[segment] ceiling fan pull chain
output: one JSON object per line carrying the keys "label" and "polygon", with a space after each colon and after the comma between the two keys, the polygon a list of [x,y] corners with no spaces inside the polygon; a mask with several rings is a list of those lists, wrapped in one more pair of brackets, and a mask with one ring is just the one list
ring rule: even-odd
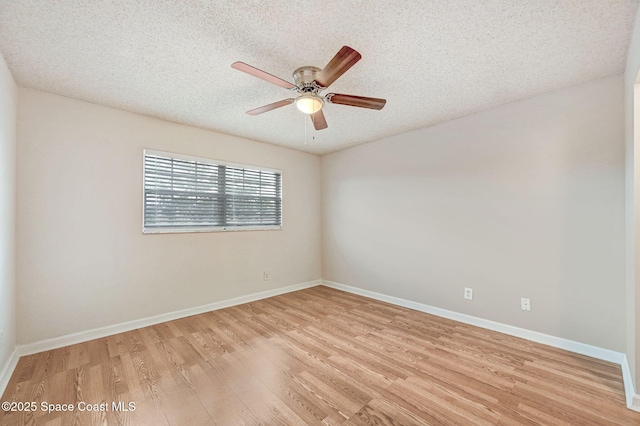
{"label": "ceiling fan pull chain", "polygon": [[304,146],[308,145],[307,138],[307,121],[305,116],[301,116],[303,117],[304,125]]}

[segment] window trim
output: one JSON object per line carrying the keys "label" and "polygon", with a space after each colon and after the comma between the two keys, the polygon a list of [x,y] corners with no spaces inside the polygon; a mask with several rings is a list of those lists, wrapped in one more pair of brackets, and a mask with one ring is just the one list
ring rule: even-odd
{"label": "window trim", "polygon": [[176,153],[172,152],[149,149],[143,149],[142,162],[142,234],[190,233],[213,232],[259,231],[268,230],[282,230],[284,217],[281,217],[281,225],[262,225],[240,226],[209,226],[187,227],[145,227],[145,159],[147,155],[156,155],[186,161],[193,161],[221,166],[261,171],[280,175],[280,190],[281,208],[282,210],[283,191],[282,170],[260,166],[237,163],[209,158]]}

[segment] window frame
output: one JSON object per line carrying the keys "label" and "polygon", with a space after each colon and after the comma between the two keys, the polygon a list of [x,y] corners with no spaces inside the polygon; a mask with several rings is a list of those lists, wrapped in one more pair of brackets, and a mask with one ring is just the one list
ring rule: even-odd
{"label": "window frame", "polygon": [[[142,234],[190,233],[213,232],[257,231],[282,230],[284,218],[282,213],[283,207],[283,174],[282,170],[260,166],[250,165],[202,157],[144,148],[142,158]],[[249,225],[245,226],[239,225],[197,226],[182,226],[150,227],[145,225],[146,202],[145,186],[146,178],[145,162],[147,155],[155,155],[168,158],[186,161],[193,161],[212,165],[251,170],[277,174],[280,174],[280,225]]]}

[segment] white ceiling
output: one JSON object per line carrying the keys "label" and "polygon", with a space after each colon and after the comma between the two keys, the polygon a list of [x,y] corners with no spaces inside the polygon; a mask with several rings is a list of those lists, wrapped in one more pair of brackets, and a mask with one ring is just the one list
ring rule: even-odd
{"label": "white ceiling", "polygon": [[[417,0],[337,0],[311,1],[155,0],[0,0],[0,49],[19,85],[313,153],[326,153],[444,121],[548,91],[623,72],[638,0]],[[329,129],[315,132],[309,119],[291,105],[253,117],[245,111],[292,96],[291,92],[230,68],[233,61],[242,61],[292,82],[292,70],[304,65],[323,67],[344,44],[362,53],[362,59],[326,91],[388,99],[382,111],[328,104],[324,109]]]}

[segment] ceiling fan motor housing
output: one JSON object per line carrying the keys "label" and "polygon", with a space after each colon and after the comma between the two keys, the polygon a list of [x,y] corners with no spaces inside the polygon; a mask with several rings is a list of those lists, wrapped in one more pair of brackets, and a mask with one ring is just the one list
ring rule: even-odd
{"label": "ceiling fan motor housing", "polygon": [[322,70],[318,68],[311,66],[304,66],[295,70],[293,74],[294,81],[300,93],[316,93],[320,90],[324,89],[324,87],[318,85],[315,81],[315,76]]}

